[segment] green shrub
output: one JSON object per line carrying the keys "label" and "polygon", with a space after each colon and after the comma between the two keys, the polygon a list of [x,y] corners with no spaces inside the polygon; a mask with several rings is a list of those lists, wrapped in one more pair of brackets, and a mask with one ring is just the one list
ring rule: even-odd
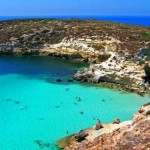
{"label": "green shrub", "polygon": [[150,38],[150,32],[143,32],[142,35],[142,37],[146,38]]}

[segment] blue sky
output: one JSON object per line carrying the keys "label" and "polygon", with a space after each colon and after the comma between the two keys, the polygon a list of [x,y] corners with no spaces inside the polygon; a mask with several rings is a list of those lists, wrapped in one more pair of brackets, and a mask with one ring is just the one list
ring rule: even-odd
{"label": "blue sky", "polygon": [[49,16],[54,15],[126,15],[137,16],[139,15],[150,16],[150,0],[1,0],[0,5],[0,16],[21,16],[37,16],[41,15],[41,16],[45,15]]}

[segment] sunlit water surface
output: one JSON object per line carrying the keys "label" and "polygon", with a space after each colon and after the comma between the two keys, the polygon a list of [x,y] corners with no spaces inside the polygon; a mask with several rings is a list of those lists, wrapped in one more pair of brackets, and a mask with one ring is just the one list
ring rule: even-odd
{"label": "sunlit water surface", "polygon": [[[86,65],[73,62],[57,58],[45,57],[11,57],[0,57],[0,150],[36,150],[43,149],[56,150],[55,141],[67,135],[67,131],[71,134],[79,131],[82,129],[92,126],[96,123],[96,119],[100,119],[104,123],[110,122],[115,118],[120,118],[122,121],[131,119],[132,116],[142,104],[149,102],[149,96],[141,97],[135,94],[124,93],[114,90],[103,88],[99,88],[76,83],[68,83],[67,79],[71,77],[77,70],[85,67]],[[60,83],[55,82],[56,78],[64,80]],[[82,101],[77,101],[79,96]]]}

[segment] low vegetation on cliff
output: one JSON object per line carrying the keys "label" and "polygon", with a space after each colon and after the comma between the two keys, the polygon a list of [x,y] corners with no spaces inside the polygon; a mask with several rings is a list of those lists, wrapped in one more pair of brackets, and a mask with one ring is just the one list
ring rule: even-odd
{"label": "low vegetation on cliff", "polygon": [[[29,20],[19,20],[1,21],[0,24],[0,44],[10,43],[13,42],[19,44],[17,45],[22,44],[23,48],[23,44],[27,47],[41,46],[43,44],[47,43],[52,44],[56,44],[60,42],[66,37],[68,40],[72,38],[75,39],[82,38],[86,39],[87,38],[91,38],[92,40],[97,39],[102,41],[106,40],[110,40],[112,38],[116,39],[120,41],[121,42],[115,46],[117,46],[116,51],[120,52],[121,53],[125,51],[129,51],[132,54],[137,51],[142,47],[150,40],[150,28],[148,27],[141,27],[116,23],[114,23],[92,20],[86,20],[70,19],[66,20],[44,19],[31,19]],[[101,44],[96,43],[92,43],[88,45],[99,50],[101,50],[105,45],[105,43]]]}
{"label": "low vegetation on cliff", "polygon": [[[80,60],[81,61],[88,61],[92,64],[90,67],[82,71],[77,72],[73,78],[79,81],[97,84],[102,83],[106,83],[114,84],[126,90],[142,94],[150,91],[150,28],[137,26],[127,25],[116,23],[91,20],[86,20],[70,19],[66,20],[54,19],[28,19],[24,20],[20,20],[0,21],[0,55],[49,55]],[[65,138],[65,145],[64,143],[64,139],[58,142],[59,147],[64,148],[66,147],[66,150],[76,150],[117,149],[115,150],[122,149],[136,149],[144,150],[150,147],[150,105],[150,104],[143,106],[134,117],[132,122],[120,123],[119,119],[114,121],[118,125],[101,125],[100,120],[98,129],[101,134],[92,136],[93,129],[89,129],[84,132]],[[81,139],[86,139],[87,141],[84,140],[80,142]],[[100,126],[104,129],[99,129]],[[75,141],[77,137],[78,141]],[[104,132],[109,131],[111,132]]]}
{"label": "low vegetation on cliff", "polygon": [[150,27],[144,27],[120,24],[118,23],[107,22],[92,20],[88,20],[70,19],[66,20],[54,19],[27,19],[25,20],[20,20],[0,21],[0,55],[48,55],[57,56],[65,58],[69,58],[87,62],[88,61],[93,63],[96,65],[92,65],[87,69],[82,72],[77,73],[74,77],[77,81],[92,83],[106,82],[118,84],[122,88],[129,91],[138,91],[138,93],[142,93],[146,92],[150,90],[149,85],[149,69],[150,69],[148,61],[150,60]]}

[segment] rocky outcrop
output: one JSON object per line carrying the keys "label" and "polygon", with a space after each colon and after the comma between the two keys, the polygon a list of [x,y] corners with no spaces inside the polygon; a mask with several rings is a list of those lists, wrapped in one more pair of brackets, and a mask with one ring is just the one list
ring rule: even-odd
{"label": "rocky outcrop", "polygon": [[149,62],[145,64],[144,67],[145,73],[146,75],[145,80],[149,82],[150,78],[150,62]]}
{"label": "rocky outcrop", "polygon": [[150,56],[149,51],[150,32],[150,28],[144,27],[139,27],[127,25],[123,25],[115,23],[111,23],[91,20],[78,20],[72,19],[66,20],[44,19],[32,19],[30,20],[18,20],[4,21],[0,22],[0,55],[29,55],[52,56],[60,57],[68,59],[82,61],[91,63],[90,67],[83,71],[78,72],[74,77],[74,79],[84,82],[93,83],[100,83],[104,82],[111,83],[115,84],[126,90],[140,93],[144,93],[149,91],[149,82],[150,78],[149,68],[146,62]]}
{"label": "rocky outcrop", "polygon": [[135,61],[130,61],[126,60],[126,56],[121,56],[114,52],[109,52],[111,56],[109,59],[104,62],[97,64],[92,64],[89,68],[84,70],[85,71],[80,71],[75,74],[74,78],[79,81],[91,83],[95,83],[106,82],[115,83],[123,86],[124,89],[132,91],[138,91],[141,93],[146,92],[144,91],[149,91],[149,84],[147,83],[145,83],[145,79],[149,73],[148,71],[149,69],[148,67],[144,67],[144,65],[139,65],[134,62]]}
{"label": "rocky outcrop", "polygon": [[143,49],[142,47],[139,52],[137,54],[138,57],[145,60],[145,61],[149,61],[150,59],[150,44],[148,41]]}
{"label": "rocky outcrop", "polygon": [[[105,48],[101,49],[101,51],[94,48],[90,46],[90,44],[87,39],[81,40],[80,38],[76,39],[73,38],[69,40],[65,39],[63,39],[61,43],[51,45],[47,44],[45,44],[45,46],[41,51],[40,50],[41,54],[46,54],[51,55],[64,57],[74,59],[83,58],[85,60],[92,62],[101,62],[107,60],[110,56],[110,55],[106,50]],[[99,43],[101,42],[98,40],[92,40],[89,42],[94,43],[96,42]],[[110,46],[108,43],[108,47]],[[104,40],[103,42],[105,42]],[[110,40],[109,42],[111,42]],[[114,42],[113,40],[112,42]],[[117,40],[116,42],[118,42]]]}
{"label": "rocky outcrop", "polygon": [[113,124],[119,124],[120,123],[120,119],[116,118],[115,120],[114,118]]}
{"label": "rocky outcrop", "polygon": [[100,120],[99,119],[95,127],[95,130],[99,130],[99,129],[103,128],[103,127]]}
{"label": "rocky outcrop", "polygon": [[80,131],[79,134],[78,133],[75,137],[75,140],[79,142],[84,141],[88,135],[88,133],[83,132],[85,131]]}
{"label": "rocky outcrop", "polygon": [[[29,20],[18,20],[4,21],[0,22],[0,55],[26,55],[55,56],[75,60],[73,59],[91,62],[91,66],[83,71],[78,71],[73,78],[79,81],[97,84],[97,83],[106,82],[118,85],[127,90],[142,93],[149,92],[150,70],[149,60],[150,54],[150,47],[149,43],[150,39],[150,28],[146,27],[139,27],[128,25],[113,23],[99,21],[71,19],[66,20],[44,19],[33,19]],[[61,148],[65,148],[67,150],[96,150],[111,149],[115,150],[122,149],[144,150],[150,148],[150,104],[147,104],[140,109],[133,119],[133,121],[128,121],[121,123],[117,118],[112,124],[102,125],[100,121],[97,122],[96,127],[85,130],[79,133],[61,140],[56,144]],[[37,139],[36,144],[49,147],[48,143],[43,143]],[[60,78],[55,82],[61,82]],[[68,80],[68,82],[72,82],[72,80]],[[95,134],[95,129],[97,130]]]}
{"label": "rocky outcrop", "polygon": [[[68,145],[63,145],[65,149],[66,150],[105,150],[103,149],[110,150],[117,150],[121,149],[130,150],[148,150],[150,146],[150,103],[141,107],[137,113],[133,116],[133,120],[131,121],[126,121],[119,124],[112,124],[102,125],[105,127],[101,129],[99,129],[99,133],[95,132],[95,128],[90,128],[83,131],[89,134],[84,141],[79,142],[77,141],[73,138],[75,135],[69,137],[68,140],[69,141]],[[58,146],[61,146],[61,143],[60,144],[58,140]],[[61,141],[63,144],[63,140]]]}
{"label": "rocky outcrop", "polygon": [[73,52],[75,57],[79,55],[83,57],[83,56],[87,55],[86,58],[90,58],[94,61],[101,59],[107,60],[108,56],[107,53],[105,56],[105,49],[113,50],[120,54],[124,54],[125,52],[129,52],[131,58],[136,53],[137,53],[139,49],[145,46],[150,39],[149,32],[150,34],[150,29],[146,27],[141,27],[112,23],[93,20],[86,20],[70,19],[66,20],[54,19],[28,19],[24,20],[20,20],[0,21],[0,55],[15,54],[22,54],[39,55],[42,48],[42,53],[48,54],[54,54],[53,49],[56,53],[56,55],[68,55]]}
{"label": "rocky outcrop", "polygon": [[[39,43],[34,43],[29,42],[28,44],[24,43],[20,43],[14,42],[13,43],[9,42],[4,44],[0,44],[0,55],[34,55],[49,56],[49,55],[53,56],[62,57],[70,59],[83,59],[84,61],[97,62],[101,62],[107,60],[110,56],[109,52],[108,54],[105,48],[101,49],[101,51],[89,46],[90,44],[87,39],[84,40],[71,38],[71,39],[67,40],[69,39],[63,38],[61,42],[56,44],[51,43],[43,43],[45,44]],[[110,44],[111,43],[115,42],[117,43],[119,41],[115,41],[114,39],[106,42],[110,43],[108,45],[109,48]],[[94,43],[99,43],[102,41],[96,40],[92,40],[89,42]],[[104,41],[101,43],[105,42],[107,41]]]}

